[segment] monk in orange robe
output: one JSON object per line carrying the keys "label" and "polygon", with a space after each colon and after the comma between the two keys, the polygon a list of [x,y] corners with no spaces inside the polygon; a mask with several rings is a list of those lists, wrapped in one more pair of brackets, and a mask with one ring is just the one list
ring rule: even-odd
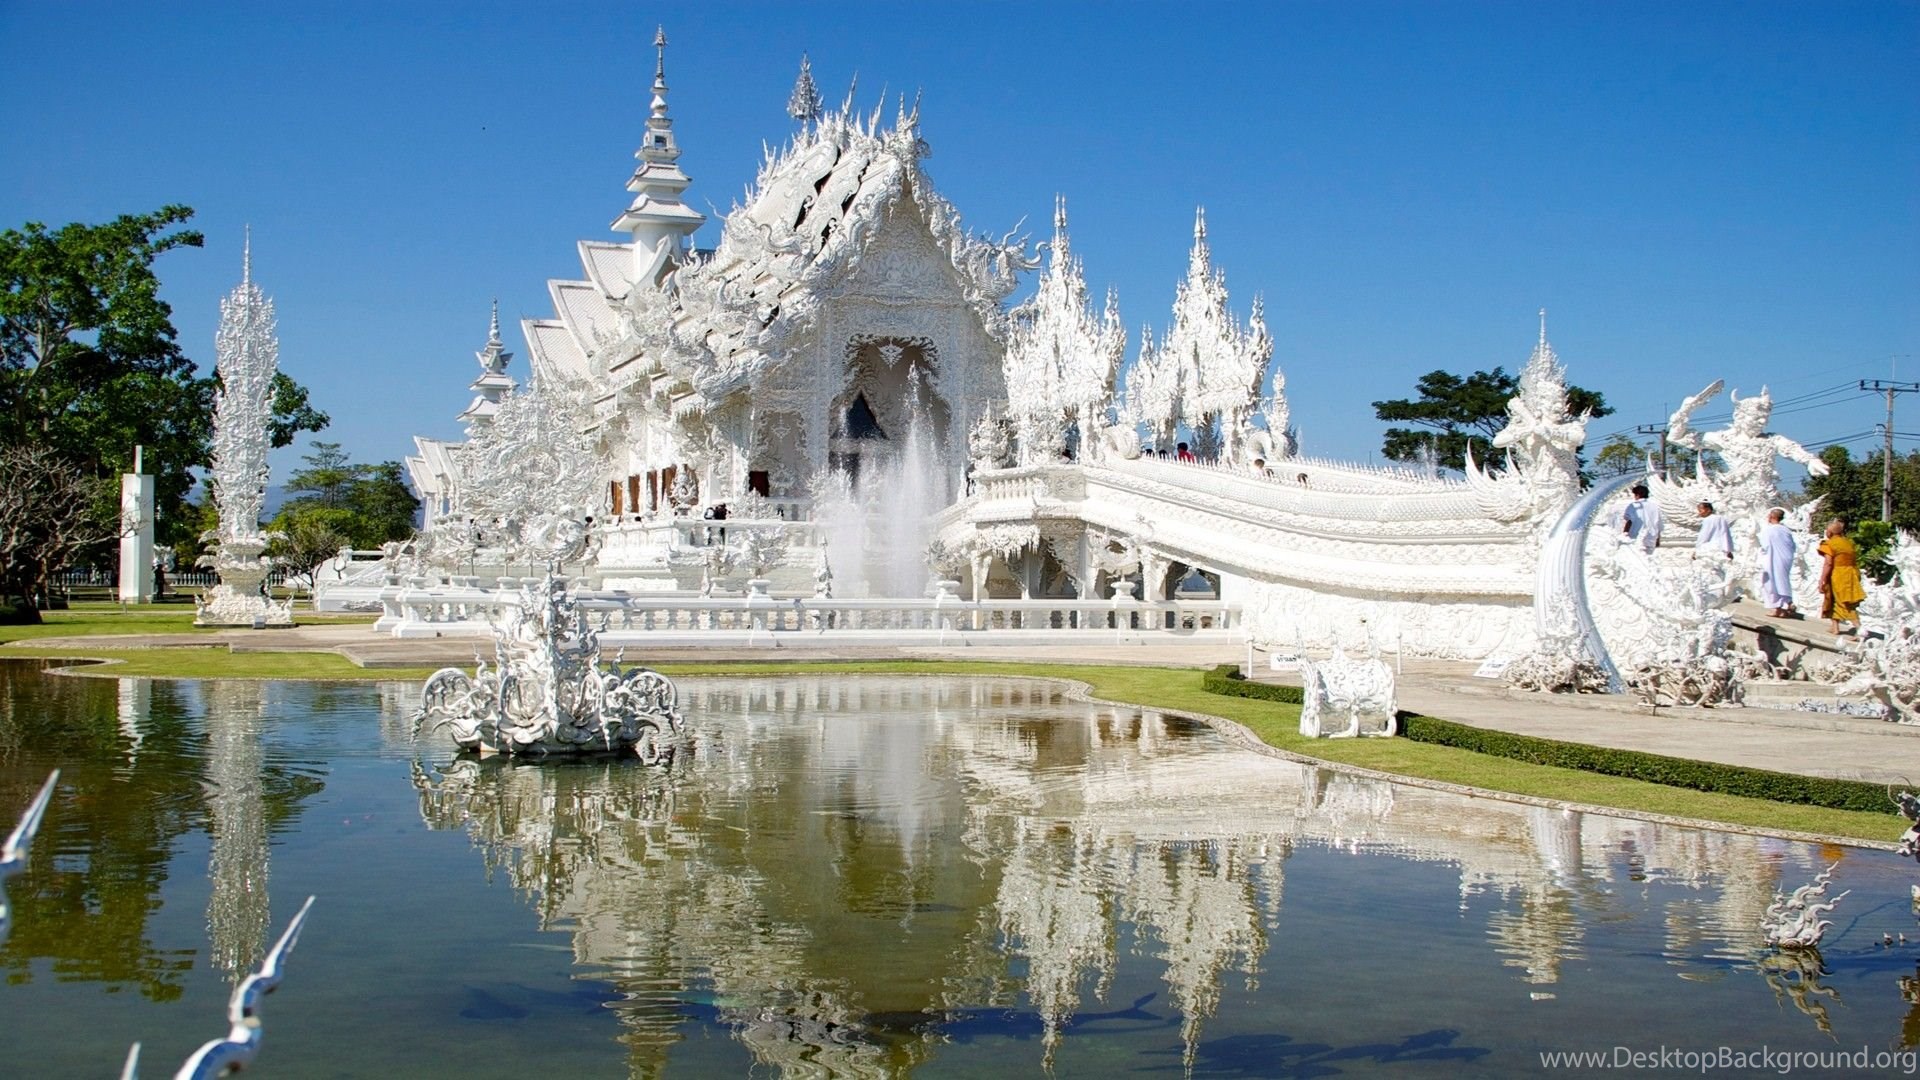
{"label": "monk in orange robe", "polygon": [[1857,547],[1845,534],[1845,521],[1835,518],[1829,525],[1818,549],[1824,560],[1819,589],[1823,598],[1821,615],[1830,621],[1833,634],[1841,634],[1840,622],[1859,624],[1857,605],[1866,598],[1859,569]]}

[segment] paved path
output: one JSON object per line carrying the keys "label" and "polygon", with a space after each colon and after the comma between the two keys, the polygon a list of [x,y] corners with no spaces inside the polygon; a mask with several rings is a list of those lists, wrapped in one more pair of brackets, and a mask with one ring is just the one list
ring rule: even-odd
{"label": "paved path", "polygon": [[[1646,707],[1623,697],[1524,694],[1472,676],[1473,664],[1408,659],[1400,677],[1400,705],[1404,709],[1487,728],[1617,748],[1814,775],[1893,783],[1920,782],[1920,729],[1858,718],[1755,708],[1712,710]],[[822,647],[627,650],[627,660],[651,663],[743,660],[766,661],[853,660],[910,658],[1045,663],[1203,667],[1245,661],[1245,647],[1171,642],[1131,645],[844,648]],[[368,624],[334,624],[265,631],[46,638],[21,643],[39,650],[122,648],[227,647],[237,651],[329,651],[369,668],[467,665],[490,644],[481,637],[400,640],[374,633]],[[1794,638],[1827,638],[1822,629],[1802,622],[1783,627]],[[1264,670],[1264,657],[1255,677],[1276,681],[1298,677]],[[1797,683],[1818,697],[1825,689]]]}

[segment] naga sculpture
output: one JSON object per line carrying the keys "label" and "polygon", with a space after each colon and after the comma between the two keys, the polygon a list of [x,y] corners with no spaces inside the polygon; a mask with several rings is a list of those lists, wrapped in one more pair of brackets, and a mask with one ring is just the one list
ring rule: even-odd
{"label": "naga sculpture", "polygon": [[29,846],[37,832],[60,775],[57,769],[52,772],[28,807],[0,850],[0,944],[7,939],[11,923],[11,905],[5,893],[5,881],[25,870]]}
{"label": "naga sculpture", "polygon": [[1767,944],[1777,949],[1790,950],[1815,950],[1832,923],[1823,917],[1851,892],[1846,890],[1828,900],[1827,890],[1831,882],[1834,866],[1830,866],[1810,883],[1797,889],[1790,895],[1777,893],[1762,917],[1761,927]]}
{"label": "naga sculpture", "polygon": [[[205,1043],[186,1061],[175,1075],[175,1080],[208,1080],[240,1071],[253,1062],[260,1049],[263,1031],[260,1009],[261,1000],[277,988],[282,978],[286,959],[292,952],[315,898],[309,896],[274,946],[263,959],[258,970],[239,983],[230,998],[228,1013],[232,1029],[225,1037]],[[122,1072],[122,1080],[136,1080],[140,1044],[136,1043],[131,1049]]]}
{"label": "naga sculpture", "polygon": [[[1394,670],[1377,656],[1355,660],[1336,647],[1328,661],[1301,660],[1303,699],[1300,721],[1300,734],[1313,738],[1326,737],[1393,736],[1398,728]],[[1343,716],[1347,722],[1344,730],[1329,730],[1328,719]]]}

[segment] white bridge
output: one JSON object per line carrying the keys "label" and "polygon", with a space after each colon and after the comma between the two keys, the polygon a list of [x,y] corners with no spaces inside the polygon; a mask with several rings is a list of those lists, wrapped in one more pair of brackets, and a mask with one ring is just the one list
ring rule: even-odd
{"label": "white bridge", "polygon": [[[1208,464],[1117,457],[1104,461],[991,470],[974,476],[971,493],[932,519],[941,587],[928,597],[827,598],[760,586],[737,596],[699,596],[684,588],[650,591],[600,590],[580,594],[607,644],[778,644],[812,636],[846,642],[955,644],[981,638],[1123,643],[1172,636],[1201,640],[1382,646],[1428,655],[1480,658],[1530,633],[1536,553],[1523,523],[1497,521],[1472,485],[1405,472],[1302,460],[1279,462],[1273,476]],[[318,589],[322,608],[380,608],[379,628],[400,637],[481,634],[513,600],[521,579],[511,575],[402,576],[361,561],[353,573]],[[603,527],[608,542],[587,584],[661,572],[661,567],[623,567],[618,557],[635,535],[672,536],[675,549],[691,552],[716,542],[720,530],[780,529],[791,536],[787,581],[813,562],[816,529],[803,502],[790,503],[791,518],[720,522],[662,515],[620,520]]]}
{"label": "white bridge", "polygon": [[1018,586],[1026,595],[1067,591],[1095,596],[1137,582],[1143,602],[1167,602],[1194,572],[1207,579],[1219,600],[1242,610],[1241,624],[1252,638],[1267,643],[1359,646],[1368,641],[1422,655],[1476,658],[1531,642],[1533,597],[1539,549],[1527,522],[1476,484],[1393,471],[1290,458],[1264,471],[1157,459],[1110,457],[1096,463],[1034,466],[984,472],[974,478],[973,493],[936,518],[938,540],[978,599]]}

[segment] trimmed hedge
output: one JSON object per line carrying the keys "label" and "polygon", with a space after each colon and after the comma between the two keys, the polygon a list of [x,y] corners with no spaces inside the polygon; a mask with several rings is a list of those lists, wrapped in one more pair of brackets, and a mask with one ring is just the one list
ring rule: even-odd
{"label": "trimmed hedge", "polygon": [[[1822,778],[1561,741],[1492,730],[1422,715],[1401,712],[1401,735],[1413,741],[1434,744],[1546,766],[1565,768],[1714,793],[1870,813],[1890,813],[1893,809],[1885,787],[1860,781]],[[1233,664],[1219,666],[1203,675],[1202,688],[1214,693],[1294,704],[1304,700],[1299,688],[1248,681]]]}
{"label": "trimmed hedge", "polygon": [[1222,664],[1205,673],[1202,679],[1202,690],[1218,694],[1299,705],[1304,703],[1303,690],[1297,687],[1248,681],[1235,664]]}

